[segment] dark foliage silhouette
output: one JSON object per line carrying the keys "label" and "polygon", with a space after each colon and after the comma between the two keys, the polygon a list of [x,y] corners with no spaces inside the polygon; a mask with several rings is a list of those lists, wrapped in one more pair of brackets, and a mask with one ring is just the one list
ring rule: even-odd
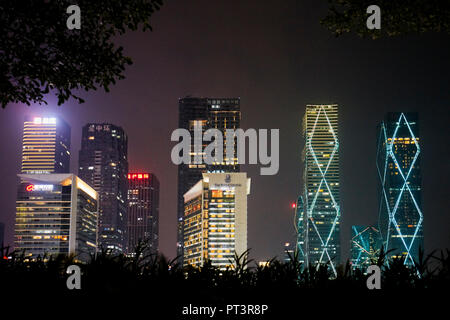
{"label": "dark foliage silhouette", "polygon": [[[125,66],[132,63],[131,58],[123,55],[123,48],[114,45],[114,37],[121,35],[130,30],[151,30],[150,18],[154,12],[160,9],[163,0],[140,0],[126,1],[104,0],[79,0],[75,2],[67,0],[50,1],[46,0],[20,1],[12,0],[1,0],[0,5],[0,83],[0,104],[4,109],[8,103],[24,103],[28,105],[32,103],[46,104],[45,95],[51,91],[55,92],[60,105],[72,97],[81,103],[84,100],[75,94],[75,90],[95,90],[99,87],[107,91],[116,81],[124,78]],[[69,6],[77,3],[81,10],[81,29],[69,30],[65,24],[69,15],[65,12]]]}
{"label": "dark foliage silhouette", "polygon": [[[328,266],[324,264],[317,266],[303,266],[296,255],[291,255],[288,262],[282,262],[274,258],[265,265],[261,266],[248,259],[249,250],[239,256],[235,255],[234,261],[235,267],[221,270],[214,266],[207,260],[202,267],[198,268],[190,266],[182,268],[176,259],[168,260],[162,255],[148,253],[144,244],[137,245],[134,256],[114,255],[108,250],[102,250],[92,257],[88,263],[80,263],[74,255],[59,255],[38,257],[35,261],[27,261],[26,251],[9,252],[9,247],[1,249],[3,258],[0,262],[0,282],[17,288],[21,285],[34,288],[43,287],[62,291],[67,290],[65,282],[67,277],[65,271],[69,265],[76,264],[80,266],[82,271],[82,292],[117,292],[127,289],[139,289],[148,286],[154,287],[172,285],[176,287],[201,288],[207,296],[212,297],[210,293],[239,289],[246,290],[274,290],[278,288],[291,289],[320,288],[366,288],[366,279],[365,270],[353,269],[349,262],[337,267],[337,276],[333,277]],[[449,284],[450,251],[448,249],[436,255],[434,251],[426,257],[422,249],[415,267],[405,266],[403,258],[386,260],[386,255],[381,249],[380,256],[373,263],[381,266],[383,288],[426,288],[443,287]]]}
{"label": "dark foliage silhouette", "polygon": [[[331,31],[334,35],[339,36],[346,33],[350,33],[355,34],[361,37],[375,39],[385,37],[390,37],[411,34],[422,34],[428,32],[442,32],[450,34],[450,2],[439,0],[404,0],[400,1],[384,0],[375,1],[363,0],[329,0],[330,6],[327,16],[321,20],[321,24]],[[365,24],[369,15],[365,12],[370,5],[378,5],[381,10],[381,29],[369,30]]]}

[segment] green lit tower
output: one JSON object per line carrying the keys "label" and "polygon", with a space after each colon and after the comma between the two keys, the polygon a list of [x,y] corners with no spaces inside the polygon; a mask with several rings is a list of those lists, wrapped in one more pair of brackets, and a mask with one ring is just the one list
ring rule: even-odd
{"label": "green lit tower", "polygon": [[407,265],[414,265],[419,253],[419,248],[423,248],[423,217],[421,195],[421,169],[420,165],[421,155],[418,118],[418,113],[388,113],[379,127],[377,154],[377,165],[379,180],[379,226],[385,250],[393,250],[388,254],[388,258],[404,258]]}
{"label": "green lit tower", "polygon": [[303,197],[305,214],[304,225],[304,240],[306,263],[310,265],[328,264],[336,276],[336,265],[340,263],[340,219],[341,215],[340,204],[339,169],[338,111],[338,104],[331,105],[307,105],[303,123],[303,135],[305,142],[302,158],[304,166],[303,175]]}

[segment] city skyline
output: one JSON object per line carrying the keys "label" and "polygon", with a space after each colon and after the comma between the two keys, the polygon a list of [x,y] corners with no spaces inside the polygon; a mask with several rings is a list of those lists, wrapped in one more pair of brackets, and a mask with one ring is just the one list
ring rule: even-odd
{"label": "city skyline", "polygon": [[[76,172],[81,127],[90,122],[109,122],[123,127],[130,137],[130,163],[135,170],[155,172],[161,180],[161,245],[163,254],[175,257],[173,243],[176,236],[176,167],[170,163],[170,134],[177,126],[177,99],[186,95],[231,97],[240,95],[244,116],[240,125],[244,128],[280,128],[280,172],[275,177],[262,177],[257,174],[258,166],[241,166],[252,178],[252,194],[249,198],[249,245],[252,255],[261,261],[280,254],[280,243],[294,241],[291,203],[296,200],[302,183],[299,151],[302,147],[299,129],[305,105],[311,103],[339,103],[341,121],[340,134],[342,182],[341,198],[343,211],[341,237],[343,258],[348,257],[350,242],[350,225],[371,225],[378,217],[377,174],[374,160],[376,156],[376,126],[388,111],[418,111],[421,122],[421,141],[424,147],[422,159],[424,210],[427,219],[424,225],[426,251],[449,247],[447,205],[448,189],[440,185],[449,177],[449,168],[445,161],[450,153],[447,144],[449,111],[448,70],[449,43],[440,35],[410,36],[372,41],[349,36],[335,39],[317,23],[325,14],[326,4],[288,1],[277,7],[259,3],[256,15],[254,4],[214,4],[201,0],[198,7],[181,2],[165,4],[164,9],[154,15],[154,31],[148,34],[132,33],[119,40],[135,63],[126,70],[126,79],[119,81],[108,94],[101,92],[80,93],[87,102],[81,106],[72,100],[58,108],[55,99],[49,96],[49,106],[9,105],[2,113],[0,124],[2,155],[0,174],[1,201],[6,205],[0,213],[0,221],[6,222],[6,242],[11,243],[16,179],[15,174],[20,172],[20,146],[23,117],[28,114],[56,113],[72,125],[71,172]],[[229,24],[222,13],[232,10],[234,22]]]}
{"label": "city skyline", "polygon": [[[406,140],[413,139],[412,145],[417,139],[417,148],[418,152],[416,152],[412,155],[410,155],[409,149],[404,152],[411,156],[401,160],[403,167],[407,166],[406,167],[410,173],[411,167],[415,169],[414,173],[417,171],[419,176],[416,178],[417,173],[411,176],[419,182],[418,189],[420,194],[420,182],[421,178],[420,173],[420,148],[418,145],[419,136],[418,135],[418,118],[417,113],[405,113],[391,112],[386,114],[383,121],[381,121],[381,125],[378,126],[379,133],[378,142],[377,153],[379,157],[386,153],[381,150],[382,146],[379,142],[391,143],[401,143],[400,147],[404,147],[403,144],[409,142],[405,142],[402,140]],[[332,136],[332,140],[336,142],[336,145],[333,150],[329,149],[333,155],[334,153],[338,154],[337,125],[338,124],[337,117],[337,105],[306,105],[305,110],[305,114],[303,118],[303,133],[304,137],[307,137],[307,141],[310,141],[305,144],[305,147],[309,148],[311,152],[315,150],[314,154],[316,157],[311,157],[312,155],[308,156],[308,153],[305,149],[303,152],[303,157],[310,162],[317,158],[317,151],[319,148],[323,158],[324,157],[323,153],[328,151],[323,148],[324,144],[324,138],[326,141],[326,135],[325,133],[329,132]],[[295,227],[300,230],[300,234],[297,236],[296,241],[304,243],[302,248],[300,244],[296,244],[301,253],[308,252],[309,248],[309,242],[314,243],[314,241],[311,241],[308,236],[306,231],[313,231],[313,227],[310,227],[311,222],[309,220],[303,223],[303,226],[300,221],[294,220],[294,224],[297,223]],[[107,124],[91,124],[87,123],[83,128],[83,136],[82,141],[93,140],[96,139],[91,139],[94,131],[98,130],[102,131],[105,130],[105,126],[108,126],[107,130],[109,135],[110,126],[114,126],[113,135],[114,137],[117,133],[117,129],[120,129],[119,136],[124,135],[126,140],[126,136],[124,132],[121,128],[109,123]],[[411,251],[411,255],[407,254],[407,260],[409,259],[412,264],[413,259],[417,259],[418,249],[419,244],[423,244],[423,231],[422,233],[423,215],[417,226],[420,230],[417,236],[419,239],[413,249],[406,249]],[[295,207],[294,219],[298,219],[299,215],[303,216],[303,211],[308,209],[304,207],[303,201],[300,196],[295,203],[294,201],[293,207]],[[313,172],[304,164],[302,167],[302,171],[304,176],[308,176]],[[350,256],[353,262],[355,256],[354,245],[356,242],[353,239],[352,242]],[[384,241],[386,250],[394,248],[388,245],[389,233],[387,240],[384,234]],[[329,257],[330,261],[339,261],[340,255],[335,252],[334,258]],[[52,115],[47,115],[49,120],[46,121],[53,124],[57,122],[49,119],[56,119],[56,117]],[[138,174],[132,174],[128,173],[127,176],[128,180],[136,178],[137,179]],[[382,225],[383,218],[382,213],[380,206],[379,219],[379,223],[381,227]],[[36,127],[36,119],[45,119],[41,116],[39,117],[35,117],[31,121]],[[299,257],[301,261],[307,261],[311,258],[304,256]],[[404,154],[401,154],[402,150],[398,151],[397,145],[393,153],[401,152],[399,156],[398,154],[397,157],[400,157]],[[68,124],[63,120],[59,116],[58,121],[64,124],[65,127]],[[39,178],[43,174],[33,174],[28,176]],[[314,135],[320,136],[318,140],[313,143]],[[91,128],[94,130],[89,130],[89,136],[85,134],[87,128]],[[25,123],[26,127],[29,122],[30,117],[27,117]],[[408,219],[404,224],[412,223],[411,222],[409,217]],[[406,238],[411,237],[404,233],[405,237],[405,241],[410,241],[406,239]],[[325,179],[326,171],[322,174],[322,179]],[[331,166],[333,170],[332,171],[336,172],[336,166]],[[414,191],[416,187],[414,185],[409,187]],[[421,208],[421,200],[419,195],[418,201]],[[414,119],[410,123],[406,117]],[[380,205],[383,206],[383,196],[381,199]],[[325,167],[329,168],[330,167],[329,163],[326,163]],[[404,135],[411,136],[411,138],[404,138]],[[404,178],[408,181],[409,173]],[[396,137],[388,137],[388,132],[391,136],[392,134]],[[133,188],[131,184],[128,189],[129,191]],[[355,231],[355,226],[352,226],[352,232]],[[23,145],[25,145],[29,142],[25,141],[24,140]],[[44,173],[43,177],[44,176],[50,174],[52,173]],[[413,239],[410,246],[412,246],[415,239]],[[332,108],[329,110],[324,110],[324,108]],[[323,119],[319,120],[321,113]],[[332,125],[335,126],[334,129],[330,129]],[[304,232],[302,236],[299,236],[303,233],[301,232],[302,228]],[[395,168],[397,168],[398,163],[395,163]],[[146,173],[147,177],[149,177],[150,173]],[[314,263],[311,259],[308,263]],[[332,159],[328,161],[334,160],[333,157],[328,157]],[[414,232],[414,238],[417,233],[418,232]],[[339,263],[338,262],[334,262],[333,266],[334,265]],[[26,177],[28,175],[18,175]],[[313,183],[315,187],[318,183]],[[307,214],[311,217],[311,212]],[[393,231],[395,229],[391,229],[391,234]],[[159,182],[157,182],[158,187],[159,189]],[[402,119],[404,120],[402,127]],[[382,148],[386,149],[386,145]],[[392,169],[392,165],[388,168]],[[336,181],[340,181],[338,177]],[[403,236],[400,232],[399,236]],[[397,254],[393,254],[390,256],[394,256]],[[82,170],[82,167],[77,168]],[[155,175],[151,174],[152,178]],[[326,126],[322,128],[321,125]],[[379,172],[378,175],[383,174]],[[145,175],[139,174],[143,177]],[[340,245],[338,239],[338,246]],[[83,149],[79,152],[82,153]],[[308,120],[308,117],[312,119]],[[308,182],[308,179],[304,180]],[[389,192],[390,195],[393,192]],[[129,195],[127,199],[130,199]],[[314,219],[310,220],[314,222]],[[310,252],[308,256],[311,256]],[[397,135],[400,137],[398,139]],[[396,156],[391,156],[394,158]],[[336,174],[335,172],[332,176]],[[329,182],[327,180],[326,184]],[[414,204],[417,205],[415,201]],[[383,192],[386,194],[386,191]],[[339,234],[337,237],[339,238]],[[156,243],[158,242],[156,239]],[[396,141],[401,140],[403,141]]]}

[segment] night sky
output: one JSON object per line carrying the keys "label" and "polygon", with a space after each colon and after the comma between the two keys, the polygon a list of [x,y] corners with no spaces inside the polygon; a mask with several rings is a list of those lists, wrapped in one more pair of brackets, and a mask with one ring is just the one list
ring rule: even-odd
{"label": "night sky", "polygon": [[276,176],[259,176],[259,165],[242,166],[252,179],[251,193],[248,199],[248,243],[252,258],[260,260],[282,255],[284,243],[294,240],[293,213],[290,205],[300,193],[302,181],[301,152],[303,145],[300,125],[306,104],[338,103],[340,111],[341,205],[342,209],[341,238],[343,259],[348,257],[351,224],[375,224],[378,218],[377,177],[375,164],[376,144],[376,127],[387,111],[419,111],[422,157],[424,231],[426,251],[450,247],[449,226],[449,210],[450,150],[449,146],[450,100],[450,40],[448,35],[429,34],[378,40],[359,39],[351,34],[336,38],[318,23],[327,13],[327,1],[284,0],[279,2],[206,0],[198,1],[168,1],[153,17],[154,32],[130,32],[116,41],[135,62],[126,70],[126,79],[118,82],[108,94],[102,91],[80,92],[86,103],[80,105],[72,100],[60,107],[56,107],[56,98],[48,96],[49,106],[10,105],[4,110],[0,110],[0,165],[0,220],[6,223],[6,243],[13,243],[17,174],[20,170],[22,128],[24,116],[57,113],[72,126],[71,169],[76,174],[82,126],[88,122],[109,122],[123,127],[129,136],[129,161],[131,170],[147,170],[156,174],[161,182],[160,215],[160,249],[166,256],[175,257],[176,227],[177,169],[171,162],[170,152],[175,143],[170,142],[170,136],[178,122],[178,99],[188,95],[208,97],[241,97],[242,128],[280,128],[280,170]]}

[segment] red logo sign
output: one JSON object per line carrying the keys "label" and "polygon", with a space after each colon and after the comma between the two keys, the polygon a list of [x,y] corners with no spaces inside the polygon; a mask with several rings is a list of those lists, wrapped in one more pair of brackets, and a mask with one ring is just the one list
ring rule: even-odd
{"label": "red logo sign", "polygon": [[138,173],[134,173],[132,174],[128,174],[128,179],[149,179],[149,174]]}

